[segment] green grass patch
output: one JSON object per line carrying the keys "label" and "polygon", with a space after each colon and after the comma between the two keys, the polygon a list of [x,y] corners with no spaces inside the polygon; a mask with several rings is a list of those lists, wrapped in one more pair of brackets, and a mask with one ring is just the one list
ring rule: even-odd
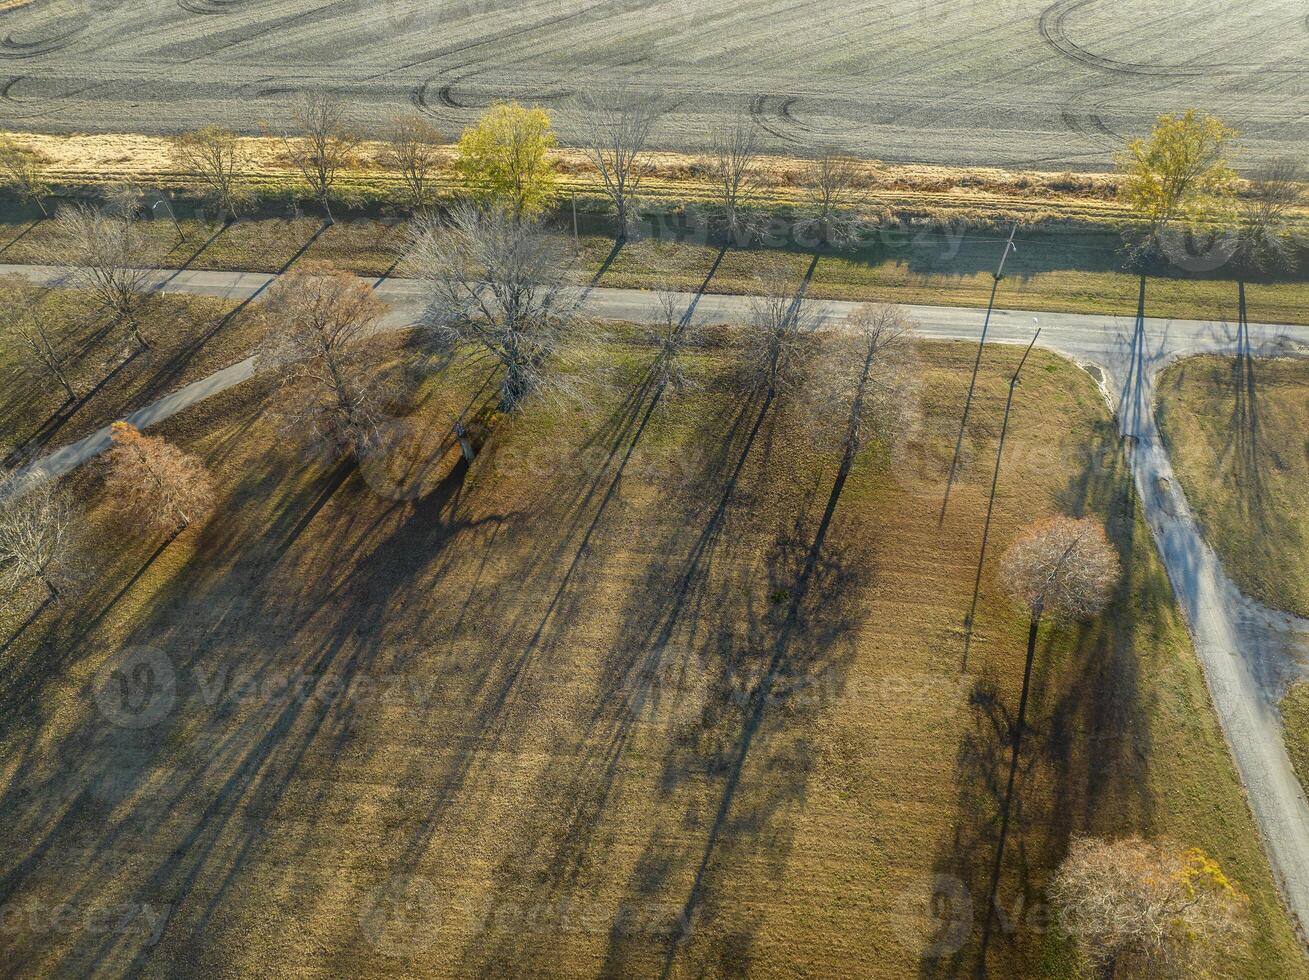
{"label": "green grass patch", "polygon": [[[811,295],[817,298],[985,307],[990,297],[994,270],[1004,246],[1004,233],[933,226],[883,229],[856,251],[815,253],[777,238],[775,247],[731,248],[718,257],[722,247],[691,234],[682,226],[657,223],[646,230],[651,237],[627,243],[615,255],[606,220],[591,214],[583,224],[576,270],[577,280],[605,286],[647,288],[670,284],[721,293],[753,292],[760,261],[784,260],[802,276],[814,261]],[[222,226],[188,218],[181,221],[182,238],[169,221],[146,222],[148,262],[163,267],[280,272],[301,260],[329,261],[365,276],[395,274],[404,247],[405,225],[400,218],[344,220],[327,227],[320,218],[291,210],[284,216],[266,216]],[[1065,226],[1024,228],[996,296],[999,308],[1136,315],[1140,277],[1122,270],[1119,237],[1111,231]],[[1167,267],[1150,278],[1152,316],[1235,321],[1237,287],[1224,270],[1198,275]],[[1280,277],[1251,288],[1249,318],[1267,322],[1309,323],[1309,289],[1299,277]],[[48,224],[13,218],[0,227],[5,262],[36,262],[49,231]],[[572,246],[571,223],[565,218],[555,223],[559,236]]]}

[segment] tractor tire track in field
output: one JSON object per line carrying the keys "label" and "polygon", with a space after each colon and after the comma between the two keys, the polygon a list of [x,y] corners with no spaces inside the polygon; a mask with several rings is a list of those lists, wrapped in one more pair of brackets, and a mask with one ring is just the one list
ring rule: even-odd
{"label": "tractor tire track in field", "polygon": [[1215,0],[1192,0],[1167,8],[1139,0],[1021,0],[995,5],[887,0],[831,0],[820,9],[792,0],[654,0],[311,0],[137,0],[37,0],[0,14],[0,53],[23,78],[0,103],[0,125],[35,118],[26,103],[39,95],[51,108],[39,116],[41,127],[63,132],[169,132],[210,123],[251,133],[257,116],[277,128],[291,121],[292,92],[318,86],[341,94],[353,122],[371,132],[407,106],[461,124],[497,97],[547,104],[562,143],[576,142],[582,132],[568,93],[610,81],[668,94],[673,104],[654,134],[653,147],[699,153],[713,125],[746,112],[769,144],[801,154],[826,143],[890,162],[1100,168],[1109,166],[1119,133],[1144,133],[1160,110],[1201,105],[1243,129],[1248,163],[1309,150],[1309,75],[1303,69],[1304,14],[1284,0],[1251,0],[1238,11]]}
{"label": "tractor tire track in field", "polygon": [[[1080,9],[1105,0],[1057,0],[1042,12],[1038,24],[1039,33],[1044,43],[1074,61],[1095,68],[1128,75],[1170,77],[1202,77],[1217,74],[1261,74],[1269,70],[1249,63],[1229,62],[1206,64],[1158,65],[1127,62],[1092,53],[1071,39],[1065,24],[1068,17]],[[1289,70],[1298,74],[1298,70]]]}

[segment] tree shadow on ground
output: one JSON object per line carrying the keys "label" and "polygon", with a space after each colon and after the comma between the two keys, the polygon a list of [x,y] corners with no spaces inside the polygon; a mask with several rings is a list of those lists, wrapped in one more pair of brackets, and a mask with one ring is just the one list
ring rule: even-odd
{"label": "tree shadow on ground", "polygon": [[[1035,931],[1046,929],[1044,885],[1076,835],[1110,833],[1151,826],[1154,806],[1149,788],[1151,693],[1139,674],[1159,638],[1142,627],[1168,622],[1171,594],[1164,571],[1136,549],[1153,547],[1141,526],[1129,460],[1111,422],[1098,423],[1080,469],[1057,501],[1059,509],[1074,516],[1094,516],[1101,519],[1122,560],[1123,572],[1107,610],[1096,620],[1053,629],[1045,624],[1033,674],[1031,700],[1013,799],[1009,840],[995,909],[985,909],[989,875],[996,853],[1016,695],[998,674],[978,677],[971,702],[972,716],[956,758],[957,816],[949,836],[939,843],[933,869],[938,878],[938,900],[958,898],[939,882],[961,882],[968,903],[953,902],[921,938],[926,952],[920,962],[921,977],[959,977],[978,972],[982,918],[992,914],[997,922],[986,957],[990,975],[1022,975],[1039,968],[1040,943],[1031,941]],[[1013,631],[1011,662],[1021,665],[1021,641]]]}

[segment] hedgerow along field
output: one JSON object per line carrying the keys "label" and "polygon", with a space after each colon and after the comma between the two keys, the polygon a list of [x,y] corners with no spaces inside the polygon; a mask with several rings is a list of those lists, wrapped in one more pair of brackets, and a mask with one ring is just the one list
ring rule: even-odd
{"label": "hedgerow along field", "polygon": [[[92,467],[74,477],[108,556],[78,603],[4,625],[4,865],[7,901],[38,912],[1,936],[7,962],[58,972],[161,970],[361,974],[853,972],[883,977],[972,973],[1027,626],[986,570],[965,669],[964,630],[1005,389],[1019,352],[996,348],[984,362],[960,481],[943,527],[936,518],[974,348],[963,344],[921,345],[921,423],[901,446],[865,451],[839,486],[836,453],[788,406],[739,398],[730,386],[730,348],[708,341],[692,358],[693,389],[658,400],[640,381],[653,353],[621,330],[607,355],[619,368],[593,414],[548,407],[512,419],[492,418],[476,461],[463,465],[447,433],[482,379],[450,368],[416,389],[393,466],[359,469],[322,462],[260,416],[260,381],[234,390],[167,422],[161,430],[213,468],[222,492],[216,519],[167,543],[124,533],[111,522]],[[993,975],[1068,974],[1070,946],[1049,923],[1041,888],[1074,834],[1166,834],[1209,851],[1251,899],[1252,944],[1231,954],[1236,976],[1305,976],[1165,574],[1138,511],[1114,429],[1090,379],[1069,363],[1036,351],[1010,424],[991,536],[993,556],[1031,522],[1059,511],[1105,519],[1126,571],[1110,608],[1095,622],[1042,634],[1001,898],[1006,917],[989,954]],[[136,650],[168,658],[175,694],[146,727],[116,726],[88,693],[105,664]],[[957,950],[928,910],[938,875],[963,883],[974,903],[972,929]],[[42,928],[55,904],[151,910],[118,932]]]}

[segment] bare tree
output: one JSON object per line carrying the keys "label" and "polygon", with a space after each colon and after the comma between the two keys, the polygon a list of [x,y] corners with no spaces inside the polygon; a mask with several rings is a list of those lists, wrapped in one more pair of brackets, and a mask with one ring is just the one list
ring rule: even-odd
{"label": "bare tree", "polygon": [[592,91],[578,97],[577,108],[582,134],[582,148],[598,171],[604,187],[614,206],[619,241],[625,241],[637,218],[640,184],[648,172],[649,164],[644,152],[652,130],[665,110],[663,100],[656,94],[643,93],[631,87],[623,86],[598,94]]}
{"label": "bare tree", "polygon": [[753,392],[762,392],[770,399],[796,392],[805,380],[813,358],[819,347],[815,329],[820,314],[804,297],[793,275],[782,262],[767,264],[756,277],[750,317],[742,337],[740,371],[744,387]]}
{"label": "bare tree", "polygon": [[438,129],[418,114],[408,114],[394,118],[387,130],[381,156],[382,163],[399,173],[404,186],[410,211],[415,213],[432,203],[434,195],[433,179],[439,165],[439,152],[443,139]]}
{"label": "bare tree", "polygon": [[53,231],[41,252],[44,262],[66,268],[69,284],[90,292],[118,321],[126,323],[138,344],[145,350],[153,346],[142,332],[139,316],[151,278],[142,237],[135,221],[117,205],[109,209],[99,208],[86,204],[76,204],[60,209],[53,220]]}
{"label": "bare tree", "polygon": [[467,343],[479,349],[502,367],[499,402],[503,412],[518,409],[529,396],[576,394],[568,368],[579,352],[571,342],[588,324],[580,315],[580,292],[568,280],[566,263],[556,238],[544,234],[538,226],[497,207],[485,211],[469,203],[454,206],[446,222],[424,215],[414,225],[407,261],[408,272],[423,283],[427,305],[422,322],[440,342],[451,347]]}
{"label": "bare tree", "polygon": [[1167,840],[1147,841],[1134,837],[1116,841],[1085,838],[1074,840],[1051,885],[1049,894],[1064,928],[1073,938],[1089,974],[1109,978],[1119,975],[1186,978],[1206,975],[1248,936],[1247,901],[1210,857],[1197,848],[1183,848]]}
{"label": "bare tree", "polygon": [[844,247],[857,241],[860,227],[861,211],[868,201],[868,183],[862,162],[841,153],[833,147],[824,147],[805,166],[802,178],[806,196],[797,227],[804,236],[813,238],[821,245]]}
{"label": "bare tree", "polygon": [[295,104],[293,111],[296,133],[284,137],[289,156],[301,173],[316,199],[324,208],[329,223],[335,223],[329,203],[341,172],[353,163],[363,137],[346,125],[344,105],[334,94],[323,91],[310,91],[303,94]]}
{"label": "bare tree", "polygon": [[1294,252],[1295,242],[1289,231],[1289,212],[1299,201],[1304,190],[1305,172],[1298,162],[1287,157],[1271,161],[1258,169],[1249,179],[1245,194],[1237,202],[1236,246],[1234,256],[1243,273],[1260,272],[1288,262]]}
{"label": "bare tree", "polygon": [[214,493],[211,478],[199,458],[183,452],[160,437],[147,436],[126,421],[116,421],[111,428],[112,447],[105,458],[106,467],[105,492],[129,526],[134,529],[141,526],[172,533],[207,519],[214,509]]}
{"label": "bare tree", "polygon": [[347,271],[308,263],[282,277],[272,288],[264,311],[268,319],[267,336],[258,355],[258,367],[274,371],[277,387],[274,410],[289,431],[312,434],[333,456],[362,456],[372,447],[393,391],[367,342],[385,311],[385,306],[368,285]]}
{"label": "bare tree", "polygon": [[754,217],[749,210],[758,192],[761,148],[757,128],[748,116],[739,113],[731,121],[717,124],[709,133],[710,148],[705,164],[711,182],[714,199],[721,210],[727,236],[739,244],[745,244],[753,230]]}
{"label": "bare tree", "polygon": [[38,151],[22,146],[9,137],[0,135],[0,174],[8,185],[12,187],[21,198],[36,203],[45,217],[49,214],[43,199],[50,194],[50,186],[47,176],[48,160]]}
{"label": "bare tree", "polygon": [[844,419],[846,424],[840,431],[840,448],[850,460],[872,440],[891,441],[900,437],[909,425],[915,404],[914,375],[914,320],[903,307],[887,304],[865,304],[852,313],[841,327],[824,338],[826,346],[808,393],[822,431],[831,431],[831,419]]}
{"label": "bare tree", "polygon": [[0,595],[6,604],[15,601],[26,583],[37,581],[43,585],[51,599],[58,600],[67,589],[67,581],[80,556],[80,541],[76,532],[73,506],[66,490],[55,481],[10,474],[0,480]]}
{"label": "bare tree", "polygon": [[1012,545],[1001,562],[1001,577],[1010,595],[1030,612],[1033,632],[1044,614],[1061,621],[1091,617],[1103,607],[1120,572],[1117,554],[1107,539],[1102,525],[1090,518],[1076,519],[1060,516],[1039,524]]}
{"label": "bare tree", "polygon": [[171,140],[171,153],[174,164],[188,177],[194,180],[217,208],[231,216],[238,215],[242,207],[250,201],[252,193],[245,180],[249,164],[249,154],[236,134],[216,126],[208,126],[179,135]]}
{"label": "bare tree", "polygon": [[0,309],[0,335],[12,338],[28,370],[54,379],[64,390],[69,401],[77,399],[77,393],[68,376],[66,365],[69,358],[63,348],[62,339],[51,334],[47,319],[34,313],[35,291],[31,284],[16,277],[6,277],[0,281],[7,300]]}

